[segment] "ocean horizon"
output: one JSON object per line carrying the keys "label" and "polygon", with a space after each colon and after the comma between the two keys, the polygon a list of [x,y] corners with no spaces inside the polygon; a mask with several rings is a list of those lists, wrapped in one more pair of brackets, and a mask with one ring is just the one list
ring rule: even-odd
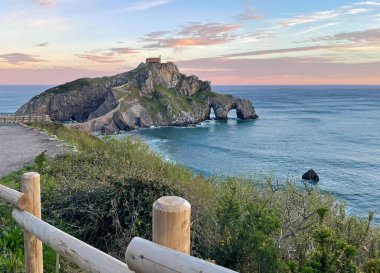
{"label": "ocean horizon", "polygon": [[[281,181],[291,180],[301,184],[301,175],[312,167],[318,174],[321,180],[314,186],[321,190],[332,193],[342,201],[347,202],[350,213],[363,217],[367,216],[368,211],[378,211],[380,207],[380,179],[378,175],[380,171],[380,143],[378,138],[380,125],[380,86],[372,85],[214,85],[213,90],[220,93],[229,93],[252,101],[259,118],[253,121],[241,121],[236,118],[236,111],[231,110],[227,121],[210,120],[194,127],[180,127],[145,129],[136,130],[125,134],[138,137],[148,144],[151,148],[168,160],[184,165],[195,173],[210,176],[272,177]],[[13,113],[32,97],[51,87],[50,85],[0,85],[0,113]],[[379,222],[380,214],[374,217]]]}

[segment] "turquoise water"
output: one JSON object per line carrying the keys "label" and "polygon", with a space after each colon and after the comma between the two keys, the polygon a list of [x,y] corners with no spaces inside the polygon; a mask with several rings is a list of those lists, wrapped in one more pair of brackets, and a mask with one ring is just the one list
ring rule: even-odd
{"label": "turquoise water", "polygon": [[[161,128],[140,130],[131,133],[147,142],[150,146],[169,160],[181,163],[197,173],[208,175],[249,175],[253,174],[270,175],[280,178],[289,178],[299,181],[304,172],[312,168],[320,175],[320,181],[318,185],[322,190],[331,192],[349,204],[352,213],[366,217],[369,210],[380,210],[380,86],[221,86],[217,86],[213,89],[221,93],[230,93],[253,101],[260,119],[253,121],[237,121],[234,111],[229,112],[229,121],[207,121],[195,128]],[[379,214],[376,220],[380,220]]]}
{"label": "turquoise water", "polygon": [[[299,181],[302,174],[311,167],[321,176],[317,187],[334,194],[349,204],[351,213],[363,216],[370,210],[378,211],[377,220],[380,219],[380,86],[214,86],[214,90],[223,93],[229,93],[252,100],[260,119],[253,121],[241,121],[236,119],[236,114],[232,109],[229,121],[207,121],[196,127],[190,128],[160,128],[139,130],[127,134],[139,137],[167,159],[185,165],[195,172],[207,175],[249,175],[254,174],[273,175],[279,178],[289,178]],[[20,86],[16,87],[0,86],[0,112],[13,112],[31,97],[45,90],[48,86]]]}

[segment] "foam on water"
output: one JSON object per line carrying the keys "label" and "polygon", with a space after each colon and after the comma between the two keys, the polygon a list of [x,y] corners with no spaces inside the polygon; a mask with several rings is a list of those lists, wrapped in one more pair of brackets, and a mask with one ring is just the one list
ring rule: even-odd
{"label": "foam on water", "polygon": [[[166,160],[177,162],[186,166],[198,174],[227,176],[234,175],[246,177],[271,175],[283,179],[291,178],[298,182],[302,174],[309,168],[315,169],[320,177],[320,182],[316,187],[334,194],[341,200],[347,202],[352,213],[365,217],[370,210],[380,211],[380,86],[214,86],[214,90],[223,93],[230,93],[240,97],[252,100],[260,119],[253,121],[241,121],[236,119],[236,111],[230,111],[228,121],[208,120],[195,127],[183,128],[184,127],[145,129],[126,134],[139,137],[157,152],[164,156]],[[0,86],[0,112],[12,113],[33,96],[48,88],[47,86]],[[379,213],[375,219],[380,220]]]}
{"label": "foam on water", "polygon": [[260,118],[255,121],[237,121],[235,111],[230,111],[228,121],[210,120],[188,130],[176,128],[163,128],[151,130],[142,130],[135,134],[143,138],[168,140],[164,145],[153,145],[154,149],[167,156],[171,159],[187,166],[195,172],[207,175],[228,175],[249,176],[253,173],[259,173],[263,175],[273,175],[278,178],[299,181],[302,174],[309,168],[315,169],[321,178],[317,188],[334,194],[343,201],[347,201],[352,213],[365,217],[369,210],[380,210],[380,141],[378,137],[380,133],[380,86],[216,86],[215,90],[222,93],[229,93],[252,100]]}

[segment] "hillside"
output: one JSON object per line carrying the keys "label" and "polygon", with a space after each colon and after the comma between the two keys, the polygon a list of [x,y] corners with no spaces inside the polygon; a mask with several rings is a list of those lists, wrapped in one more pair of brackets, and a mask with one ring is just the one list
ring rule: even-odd
{"label": "hillside", "polygon": [[229,95],[219,94],[212,92],[210,82],[200,80],[195,76],[187,76],[179,72],[177,66],[171,62],[166,63],[152,63],[148,64],[142,63],[135,69],[115,76],[98,78],[84,78],[48,89],[39,95],[34,97],[17,111],[17,114],[48,114],[53,121],[64,121],[73,120],[79,122],[74,125],[88,131],[101,131],[106,134],[110,134],[123,130],[130,130],[140,127],[163,126],[184,126],[199,123],[209,118],[211,107],[215,113],[216,119],[226,119],[228,112],[232,109],[236,109],[238,119],[254,119],[258,117],[250,101]]}

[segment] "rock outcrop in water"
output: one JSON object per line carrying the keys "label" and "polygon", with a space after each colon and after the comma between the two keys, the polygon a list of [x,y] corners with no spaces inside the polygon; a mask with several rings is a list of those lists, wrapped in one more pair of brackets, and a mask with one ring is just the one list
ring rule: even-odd
{"label": "rock outcrop in water", "polygon": [[33,98],[18,110],[16,114],[48,114],[53,121],[64,121],[73,120],[78,122],[73,125],[89,131],[101,131],[106,134],[143,127],[158,126],[183,126],[200,123],[210,117],[211,107],[217,119],[227,119],[227,113],[232,109],[236,109],[238,119],[254,119],[258,117],[250,101],[229,95],[219,94],[211,91],[210,82],[200,80],[195,76],[188,76],[181,74],[174,62],[163,63],[141,64],[134,70],[110,77],[94,78],[83,78],[49,89]]}
{"label": "rock outcrop in water", "polygon": [[319,180],[319,177],[315,171],[313,169],[309,169],[307,172],[302,175],[302,179],[306,180],[310,180],[316,182],[320,181]]}

